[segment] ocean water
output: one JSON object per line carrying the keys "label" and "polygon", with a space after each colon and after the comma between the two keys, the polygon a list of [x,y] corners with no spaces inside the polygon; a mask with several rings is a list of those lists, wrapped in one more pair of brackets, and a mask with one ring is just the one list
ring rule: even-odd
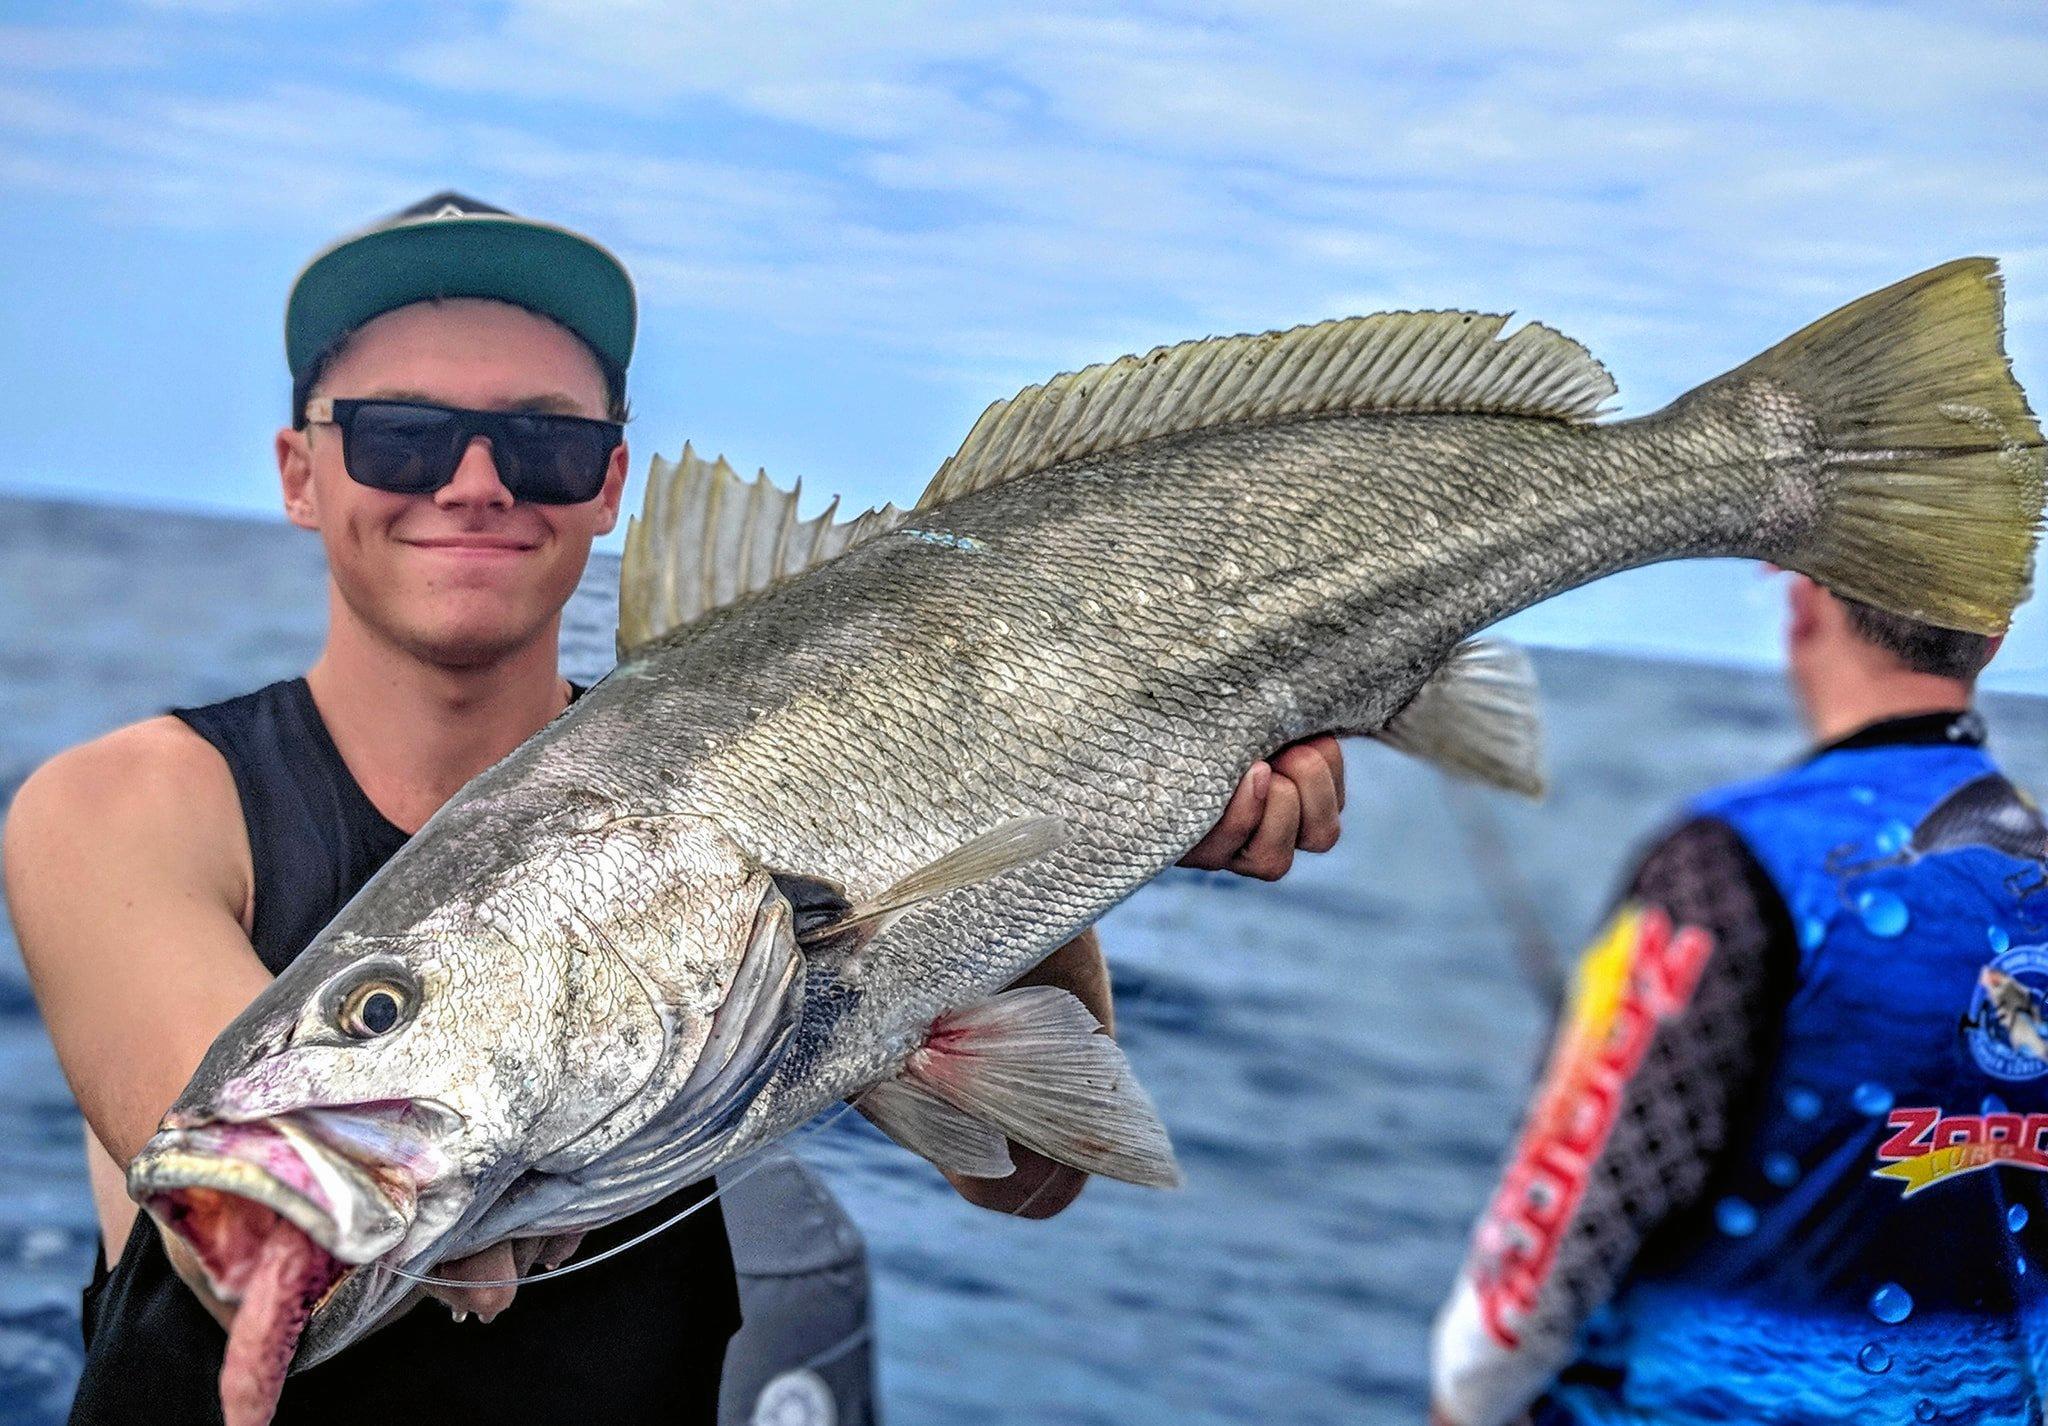
{"label": "ocean water", "polygon": [[[1349,807],[1342,844],[1275,886],[1176,870],[1117,909],[1102,926],[1117,982],[1120,1035],[1174,1135],[1189,1181],[1175,1194],[1097,1182],[1059,1219],[1023,1224],[964,1206],[928,1168],[849,1115],[800,1142],[866,1234],[877,1278],[880,1387],[892,1423],[991,1421],[1121,1426],[1418,1421],[1425,1405],[1426,1333],[1515,1124],[1549,1018],[1545,947],[1574,946],[1611,894],[1626,856],[1687,794],[1793,757],[1800,742],[1777,678],[1736,669],[1542,653],[1554,792],[1540,807],[1465,791],[1372,744],[1349,746]],[[36,763],[64,746],[168,706],[226,697],[304,668],[324,621],[320,554],[313,538],[277,525],[0,498],[0,808]],[[4,929],[0,929],[0,1426],[61,1420],[79,1358],[75,1304],[97,1241],[80,1159],[80,1127]],[[570,611],[565,645],[571,674],[594,678],[609,661],[614,562],[597,561]],[[2023,783],[2048,777],[2048,701],[1992,698],[1994,745]]]}

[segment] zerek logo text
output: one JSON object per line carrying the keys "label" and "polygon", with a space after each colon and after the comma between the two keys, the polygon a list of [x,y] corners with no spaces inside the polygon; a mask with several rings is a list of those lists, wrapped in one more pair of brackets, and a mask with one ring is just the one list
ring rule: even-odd
{"label": "zerek logo text", "polygon": [[1663,909],[1625,904],[1580,963],[1569,1020],[1560,1033],[1540,1098],[1494,1201],[1476,1236],[1472,1276],[1486,1329],[1497,1342],[1511,1349],[1519,1344],[1518,1327],[1536,1303],[1586,1187],[1588,1175],[1614,1127],[1629,1082],[1648,1051],[1659,1024],[1689,1004],[1714,944],[1700,927],[1675,928]]}

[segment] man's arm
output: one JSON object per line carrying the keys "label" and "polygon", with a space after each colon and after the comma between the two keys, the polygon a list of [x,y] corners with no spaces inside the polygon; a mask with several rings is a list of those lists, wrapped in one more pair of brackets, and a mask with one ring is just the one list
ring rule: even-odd
{"label": "man's arm", "polygon": [[[53,758],[20,787],[7,816],[3,849],[7,899],[25,966],[62,1068],[89,1127],[94,1152],[104,1152],[115,1176],[147,1140],[216,1037],[272,979],[248,940],[252,879],[246,834],[232,777],[218,752],[179,721],[161,717],[121,730]],[[165,1236],[170,1261],[215,1317],[226,1324],[234,1309],[210,1295],[195,1260],[178,1239]],[[432,1295],[470,1310],[496,1311],[511,1291],[434,1288]],[[453,1275],[496,1276],[485,1263]]]}
{"label": "man's arm", "polygon": [[[176,720],[160,718],[126,728],[57,756],[18,789],[6,821],[4,857],[8,904],[26,969],[63,1071],[86,1120],[97,1178],[114,1177],[150,1136],[215,1037],[270,980],[243,930],[250,893],[246,836],[231,778],[219,754]],[[180,1243],[166,1242],[174,1263],[213,1314],[225,1323],[231,1310],[204,1290],[204,1279]]]}
{"label": "man's arm", "polygon": [[1778,998],[1798,951],[1782,900],[1735,833],[1719,821],[1688,822],[1660,843],[1642,863],[1623,902],[1584,957],[1531,1112],[1433,1336],[1434,1420],[1447,1426],[1496,1426],[1517,1419],[1572,1360],[1586,1319],[1615,1293],[1649,1234],[1676,1212],[1695,1203],[1729,1135],[1731,1120],[1751,1097],[1772,1037]]}
{"label": "man's arm", "polygon": [[92,1132],[117,1163],[125,1164],[148,1139],[216,1036],[272,978],[254,953],[243,925],[250,894],[246,837],[231,777],[218,753],[183,725],[165,717],[126,728],[60,755],[33,774],[17,792],[4,831],[7,899],[24,961],[62,1068]]}

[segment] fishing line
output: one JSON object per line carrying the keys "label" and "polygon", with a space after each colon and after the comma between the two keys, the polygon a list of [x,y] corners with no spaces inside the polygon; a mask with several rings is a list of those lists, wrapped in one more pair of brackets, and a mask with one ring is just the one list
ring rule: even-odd
{"label": "fishing line", "polygon": [[[598,1254],[540,1272],[507,1279],[489,1280],[455,1279],[428,1274],[420,1274],[382,1263],[376,1265],[384,1272],[417,1284],[473,1288],[514,1287],[547,1280],[594,1266],[645,1242],[669,1229],[716,1200],[770,1162],[763,1151],[759,1151],[737,1172],[721,1175],[714,1191],[660,1223]],[[821,1131],[853,1107],[848,1100],[788,1137],[792,1142]]]}
{"label": "fishing line", "polygon": [[1511,851],[1510,842],[1491,803],[1470,784],[1439,774],[1439,784],[1459,834],[1463,851],[1478,883],[1511,936],[1514,954],[1523,979],[1550,1013],[1554,1024],[1565,996],[1569,978],[1566,958],[1550,935],[1538,899]]}
{"label": "fishing line", "polygon": [[835,1361],[847,1352],[867,1341],[872,1334],[872,1326],[863,1324],[845,1337],[778,1375],[784,1375],[806,1370],[815,1371]]}

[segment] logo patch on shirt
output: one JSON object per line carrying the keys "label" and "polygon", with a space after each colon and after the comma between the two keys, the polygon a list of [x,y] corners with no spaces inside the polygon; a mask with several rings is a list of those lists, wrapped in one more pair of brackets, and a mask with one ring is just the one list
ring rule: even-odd
{"label": "logo patch on shirt", "polygon": [[1872,1175],[1895,1179],[1903,1183],[1902,1197],[1910,1197],[1931,1186],[1978,1170],[2001,1166],[2048,1171],[2048,1114],[1988,1113],[1951,1115],[1932,1107],[1894,1108],[1886,1125],[1895,1131],[1877,1150],[1881,1163]]}
{"label": "logo patch on shirt", "polygon": [[1964,1026],[1965,1038],[1974,1062],[1986,1073],[2010,1081],[2032,1080],[2048,1073],[2048,986],[2048,945],[2016,946],[2000,954],[1980,971]]}

